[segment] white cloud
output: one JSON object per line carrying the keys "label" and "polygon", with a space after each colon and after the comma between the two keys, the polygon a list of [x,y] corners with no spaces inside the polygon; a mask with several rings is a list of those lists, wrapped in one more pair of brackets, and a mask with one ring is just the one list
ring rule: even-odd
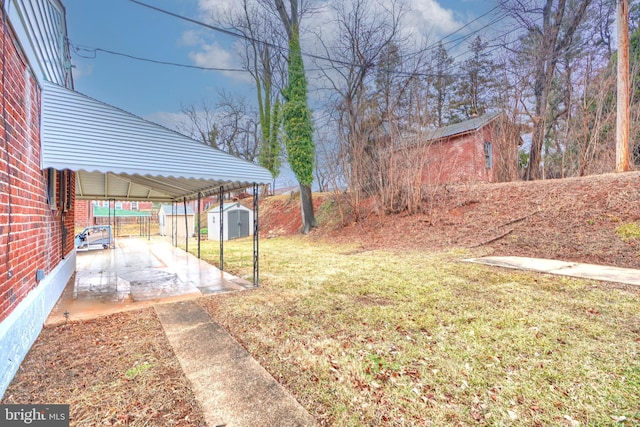
{"label": "white cloud", "polygon": [[242,6],[242,3],[236,0],[199,0],[198,5],[202,19],[209,23],[213,21],[213,17],[219,17],[228,14],[230,10],[236,9],[240,10]]}
{"label": "white cloud", "polygon": [[[226,49],[216,42],[211,43],[204,43],[200,44],[198,50],[189,53],[189,57],[195,65],[202,67],[211,68],[227,69],[238,70],[243,68],[240,62],[239,56],[231,49]],[[250,82],[251,80],[248,73],[235,71],[221,71],[225,76],[238,81]]]}
{"label": "white cloud", "polygon": [[456,20],[455,13],[452,9],[445,9],[438,1],[432,0],[409,0],[410,10],[405,19],[404,31],[409,35],[423,40],[428,38],[431,41],[438,39],[458,29],[464,24]]}
{"label": "white cloud", "polygon": [[180,42],[181,45],[188,46],[196,46],[204,42],[204,41],[199,32],[194,30],[188,30],[183,33]]}

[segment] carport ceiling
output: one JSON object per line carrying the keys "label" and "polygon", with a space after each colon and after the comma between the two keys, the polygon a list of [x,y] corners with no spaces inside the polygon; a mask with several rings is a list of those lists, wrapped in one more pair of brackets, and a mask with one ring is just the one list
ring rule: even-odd
{"label": "carport ceiling", "polygon": [[219,192],[221,186],[226,191],[249,187],[254,184],[269,184],[273,177],[266,169],[213,148],[166,128],[72,90],[45,81],[42,97],[42,126],[41,131],[43,168],[66,169],[76,171],[76,199],[97,200],[102,199],[168,201],[197,198],[199,194],[207,195]]}

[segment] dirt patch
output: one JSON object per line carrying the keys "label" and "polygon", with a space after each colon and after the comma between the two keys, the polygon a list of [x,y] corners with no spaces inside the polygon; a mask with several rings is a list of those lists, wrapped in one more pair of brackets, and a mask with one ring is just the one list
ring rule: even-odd
{"label": "dirt patch", "polygon": [[[622,173],[568,179],[494,184],[446,186],[424,203],[422,213],[415,215],[383,215],[375,206],[363,221],[339,228],[323,226],[312,232],[312,238],[329,239],[340,242],[358,242],[363,250],[381,248],[396,249],[437,250],[450,247],[486,248],[487,254],[525,256],[635,268],[640,268],[640,239],[623,239],[615,230],[623,224],[640,223],[640,172]],[[277,219],[287,216],[282,212],[262,223],[268,236],[272,228],[283,229]],[[297,205],[277,207],[298,214]],[[264,208],[262,215],[268,215],[268,210]],[[271,203],[267,198],[265,206]]]}
{"label": "dirt patch", "polygon": [[[293,193],[289,195],[282,195],[274,196],[264,199],[260,204],[259,218],[262,237],[271,238],[280,236],[291,235],[298,233],[302,226],[302,221],[300,209],[300,198],[299,193]],[[313,203],[316,214],[322,205],[329,200],[330,194],[313,194]]]}
{"label": "dirt patch", "polygon": [[152,307],[142,310],[120,313],[86,321],[69,323],[50,327],[45,327],[31,349],[2,399],[2,404],[51,404],[58,403],[70,405],[70,422],[72,426],[114,425],[205,426],[203,415]]}

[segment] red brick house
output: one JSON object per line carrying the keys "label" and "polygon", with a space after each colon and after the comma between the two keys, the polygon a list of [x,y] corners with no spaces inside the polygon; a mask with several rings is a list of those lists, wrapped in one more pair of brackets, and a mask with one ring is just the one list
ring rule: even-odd
{"label": "red brick house", "polygon": [[[45,315],[50,311],[75,269],[75,254],[73,240],[73,214],[75,194],[75,174],[71,170],[47,168],[43,169],[41,163],[41,100],[43,79],[47,79],[62,86],[72,87],[68,49],[64,42],[66,35],[63,6],[58,0],[2,1],[1,50],[0,68],[2,83],[0,98],[2,115],[0,125],[0,393],[4,391],[29,347],[40,331]],[[50,29],[50,37],[44,37],[39,26],[43,25]]]}
{"label": "red brick house", "polygon": [[0,49],[0,107],[2,111],[0,121],[0,397],[4,393],[23,359],[40,332],[45,320],[75,272],[74,217],[76,200],[119,200],[129,202],[183,202],[272,182],[273,178],[267,170],[204,145],[185,136],[74,91],[73,86],[64,7],[61,0],[13,0],[1,2]]}
{"label": "red brick house", "polygon": [[459,123],[433,130],[412,138],[399,153],[406,155],[419,162],[422,173],[422,182],[428,184],[458,183],[465,182],[501,182],[514,180],[517,176],[517,149],[521,141],[516,125],[512,124],[504,113],[490,113]]}

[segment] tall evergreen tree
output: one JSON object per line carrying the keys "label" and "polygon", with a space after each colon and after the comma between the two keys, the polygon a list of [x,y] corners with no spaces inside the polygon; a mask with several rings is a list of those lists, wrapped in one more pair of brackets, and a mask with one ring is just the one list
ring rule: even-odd
{"label": "tall evergreen tree", "polygon": [[456,98],[452,103],[452,107],[460,113],[462,120],[467,119],[476,115],[482,115],[486,112],[491,102],[489,94],[492,88],[492,76],[495,69],[495,64],[490,55],[486,50],[488,43],[483,41],[479,35],[469,45],[471,56],[465,60],[460,68],[460,72],[461,76],[458,81],[455,94]]}
{"label": "tall evergreen tree", "polygon": [[450,89],[454,82],[452,67],[454,63],[454,59],[450,57],[446,49],[440,41],[433,54],[432,59],[434,74],[432,78],[432,85],[433,89],[432,94],[435,99],[434,114],[437,128],[445,125],[445,113],[448,109],[449,95]]}

